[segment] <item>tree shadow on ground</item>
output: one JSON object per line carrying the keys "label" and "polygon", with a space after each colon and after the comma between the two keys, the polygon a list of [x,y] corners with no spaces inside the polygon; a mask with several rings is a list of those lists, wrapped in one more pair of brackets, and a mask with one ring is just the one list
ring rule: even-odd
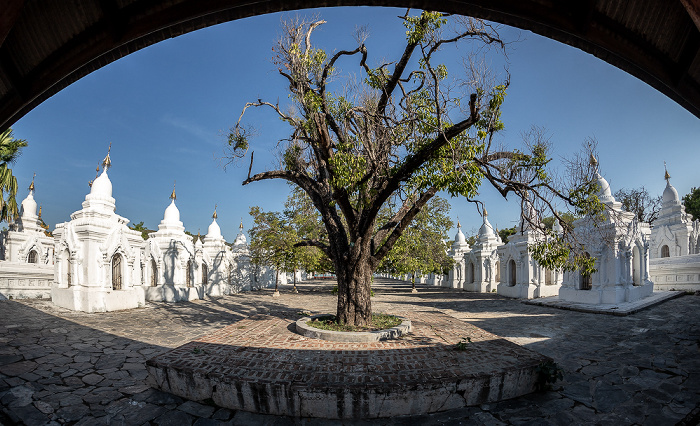
{"label": "tree shadow on ground", "polygon": [[[80,420],[97,425],[99,417],[104,423],[142,424],[160,416],[185,401],[181,398],[151,389],[145,383],[146,376],[145,359],[167,351],[168,347],[107,332],[81,323],[91,319],[76,315],[72,319],[63,318],[32,307],[30,303],[10,301],[0,303],[0,416],[0,424],[44,424],[60,419],[68,424]],[[107,326],[104,316],[89,314],[103,328]]]}

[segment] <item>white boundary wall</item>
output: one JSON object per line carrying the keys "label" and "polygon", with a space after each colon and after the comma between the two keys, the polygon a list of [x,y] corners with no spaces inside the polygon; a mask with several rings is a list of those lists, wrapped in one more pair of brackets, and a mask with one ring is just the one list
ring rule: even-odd
{"label": "white boundary wall", "polygon": [[655,290],[684,290],[695,291],[700,290],[700,254],[691,254],[693,255],[678,256],[663,258],[650,259],[650,271],[651,279],[654,283]]}

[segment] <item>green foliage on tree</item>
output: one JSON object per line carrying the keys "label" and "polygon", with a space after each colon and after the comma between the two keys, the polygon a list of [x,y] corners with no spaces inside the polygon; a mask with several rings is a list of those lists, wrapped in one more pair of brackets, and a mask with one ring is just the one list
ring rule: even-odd
{"label": "green foliage on tree", "polygon": [[[569,229],[573,229],[573,222],[578,218],[569,212],[558,212],[559,217],[560,221],[560,225],[564,228]],[[546,228],[547,229],[552,230],[555,222],[555,216],[548,216],[541,220]],[[515,233],[515,226],[512,233]]]}
{"label": "green foliage on tree", "polygon": [[293,266],[295,270],[303,270],[309,273],[319,273],[334,272],[334,266],[324,251],[312,243],[328,240],[319,214],[306,194],[297,187],[292,187],[292,190],[285,204],[283,215],[294,232],[297,239],[294,244],[305,244],[295,247],[296,253],[294,258],[297,262]]}
{"label": "green foliage on tree", "polygon": [[318,215],[303,192],[296,190],[288,198],[283,212],[265,212],[256,206],[251,208],[250,213],[253,219],[254,225],[250,232],[250,244],[251,262],[258,266],[274,266],[276,273],[276,282],[275,287],[278,291],[278,275],[280,271],[293,273],[294,287],[296,291],[296,271],[303,270],[310,272],[324,272],[329,270],[329,263],[326,255],[316,247],[312,245],[300,245],[299,242],[314,240],[320,237],[323,228],[319,224]]}
{"label": "green foliage on tree", "polygon": [[[371,319],[370,287],[372,275],[398,242],[413,220],[438,192],[475,199],[484,180],[505,197],[510,194],[523,198],[529,191],[533,197],[547,198],[551,194],[573,205],[578,215],[599,209],[591,168],[584,168],[565,186],[558,186],[548,172],[548,140],[538,131],[525,136],[525,148],[502,149],[493,137],[505,127],[501,117],[501,106],[505,100],[508,82],[492,83],[492,77],[481,73],[479,54],[489,47],[501,51],[506,47],[493,26],[480,20],[431,12],[407,13],[401,18],[406,28],[405,45],[399,49],[395,58],[384,61],[370,54],[364,35],[359,34],[356,47],[329,53],[311,44],[312,32],[325,21],[310,22],[298,19],[283,23],[282,34],[274,50],[279,73],[288,83],[290,106],[259,100],[246,104],[237,122],[228,135],[229,158],[233,161],[247,156],[254,130],[243,124],[244,113],[251,107],[267,107],[291,128],[288,136],[279,142],[279,168],[250,175],[254,164],[251,152],[248,178],[242,184],[269,179],[284,179],[304,191],[319,214],[326,232],[321,239],[301,242],[322,249],[333,264],[338,282],[337,318],[342,323],[364,327]],[[440,57],[455,54],[459,45],[459,54],[465,54],[466,73],[449,74]],[[383,206],[396,203],[395,215],[380,219]],[[345,78],[340,63],[348,63],[348,68],[360,72]]]}
{"label": "green foliage on tree", "polygon": [[[431,273],[440,274],[445,274],[452,268],[454,260],[447,255],[450,244],[447,240],[447,232],[453,225],[452,221],[449,216],[449,201],[437,196],[431,199],[405,230],[392,249],[379,266],[378,271],[399,275],[411,275],[414,289],[416,275],[426,275]],[[388,217],[394,216],[395,212],[390,210],[385,213]]]}
{"label": "green foliage on tree", "polygon": [[685,207],[685,211],[691,215],[695,219],[700,219],[700,188],[693,187],[688,194],[682,197],[683,204]]}
{"label": "green foliage on tree", "polygon": [[193,244],[197,242],[197,240],[199,240],[203,241],[204,237],[204,236],[201,235],[199,231],[198,230],[198,234],[194,235],[194,234],[187,230],[184,231],[184,232],[187,236],[191,237]]}
{"label": "green foliage on tree", "polygon": [[151,230],[145,227],[143,221],[128,226],[129,230],[130,229],[141,232],[141,235],[144,240],[147,240],[150,233],[155,232],[154,230]]}
{"label": "green foliage on tree", "polygon": [[510,228],[506,228],[498,230],[498,234],[503,243],[505,244],[507,243],[510,236],[514,235],[517,231],[515,226]]}
{"label": "green foliage on tree", "polygon": [[0,221],[9,221],[15,219],[18,215],[18,208],[16,200],[17,189],[17,181],[10,167],[17,159],[21,154],[22,148],[27,146],[27,141],[14,138],[12,129],[9,128],[0,134]]}
{"label": "green foliage on tree", "polygon": [[264,212],[259,207],[255,206],[250,208],[250,213],[254,223],[253,228],[249,230],[250,238],[249,248],[251,259],[251,263],[258,266],[272,266],[275,270],[275,291],[278,291],[279,272],[284,268],[289,261],[295,240],[291,227],[285,222],[280,213],[276,212]]}

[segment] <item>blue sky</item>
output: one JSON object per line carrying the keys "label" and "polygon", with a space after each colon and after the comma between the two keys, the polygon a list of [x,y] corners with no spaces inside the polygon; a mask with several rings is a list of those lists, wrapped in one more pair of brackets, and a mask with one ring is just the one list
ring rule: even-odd
{"label": "blue sky", "polygon": [[[69,220],[69,214],[80,209],[96,167],[112,142],[110,175],[119,214],[154,229],[162,219],[175,180],[182,221],[189,231],[205,234],[216,203],[223,236],[233,242],[241,219],[246,230],[253,224],[247,212],[255,204],[266,210],[281,210],[289,188],[283,181],[269,181],[240,186],[247,173],[247,165],[228,167],[225,172],[221,166],[225,133],[236,121],[245,103],[259,98],[283,104],[287,101],[285,82],[271,62],[272,47],[279,34],[281,14],[271,14],[222,24],[158,43],[119,60],[91,74],[57,94],[13,125],[15,136],[30,142],[13,168],[20,187],[18,202],[25,197],[33,172],[37,173],[35,198],[43,207],[43,217],[50,226]],[[506,39],[519,41],[510,45],[508,57],[511,84],[502,114],[506,129],[499,138],[507,147],[520,147],[520,134],[534,125],[545,127],[552,139],[554,161],[579,149],[587,137],[598,140],[600,168],[613,190],[645,186],[652,195],[660,195],[665,185],[663,163],[667,162],[672,181],[681,196],[700,185],[698,166],[700,121],[650,86],[582,51],[525,31],[503,27],[500,34]],[[330,50],[355,47],[351,36],[358,25],[369,28],[370,65],[399,56],[405,30],[396,16],[404,13],[399,9],[356,7],[299,11],[300,16],[317,16],[329,22],[314,33],[313,41]],[[278,139],[288,136],[288,129],[268,110],[251,111],[245,119],[259,130],[254,145],[255,155],[254,174],[274,166],[271,153]],[[490,221],[502,228],[514,225],[519,217],[516,199],[508,202],[484,184],[480,196],[488,208]],[[453,219],[458,216],[466,232],[482,224],[474,206],[458,198],[450,199]],[[448,70],[460,71],[457,57],[447,59]],[[501,61],[494,57],[492,67],[501,69]],[[355,68],[357,62],[351,59],[343,64]]]}

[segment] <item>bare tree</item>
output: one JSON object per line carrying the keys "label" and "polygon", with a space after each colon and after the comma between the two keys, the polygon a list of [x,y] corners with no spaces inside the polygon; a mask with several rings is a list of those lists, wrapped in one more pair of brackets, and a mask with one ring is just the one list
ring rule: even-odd
{"label": "bare tree", "polygon": [[636,218],[640,222],[644,222],[650,225],[658,218],[661,209],[662,201],[662,196],[652,197],[643,186],[639,188],[631,189],[623,188],[615,192],[614,196],[616,200],[622,203],[623,210],[634,213]]}

